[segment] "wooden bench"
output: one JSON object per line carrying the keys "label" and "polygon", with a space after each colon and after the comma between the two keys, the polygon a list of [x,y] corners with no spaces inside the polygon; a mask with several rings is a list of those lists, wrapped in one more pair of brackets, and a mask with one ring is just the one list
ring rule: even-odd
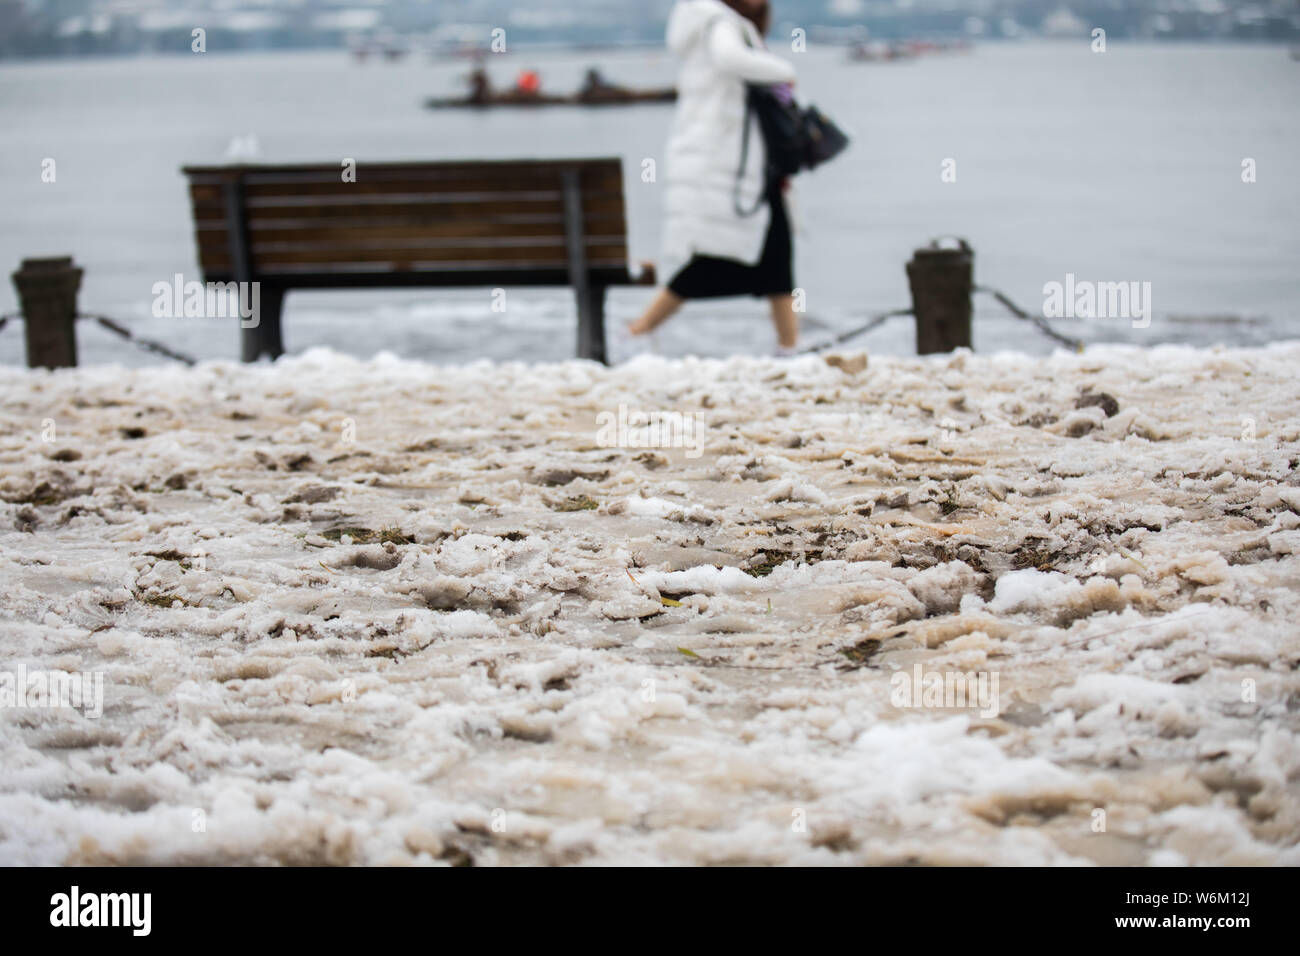
{"label": "wooden bench", "polygon": [[620,159],[357,164],[354,182],[344,182],[342,164],[185,167],[193,206],[198,254],[205,282],[260,282],[260,322],[242,330],[242,360],[283,354],[280,315],[288,290],[393,287],[572,286],[577,298],[577,356],[605,363],[604,308],[606,288],[616,285],[654,285],[653,268],[634,275],[628,263],[626,212]]}

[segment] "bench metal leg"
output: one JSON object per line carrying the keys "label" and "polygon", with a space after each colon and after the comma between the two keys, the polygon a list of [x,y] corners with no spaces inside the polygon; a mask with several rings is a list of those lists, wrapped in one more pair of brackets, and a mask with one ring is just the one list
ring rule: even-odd
{"label": "bench metal leg", "polygon": [[606,289],[602,286],[593,287],[589,275],[584,224],[584,213],[580,169],[568,168],[562,171],[561,177],[564,199],[566,246],[570,281],[575,290],[578,316],[577,357],[607,364],[604,323]]}
{"label": "bench metal leg", "polygon": [[578,310],[577,357],[608,364],[605,331],[605,318],[606,288],[601,285],[587,289],[579,288],[576,293]]}
{"label": "bench metal leg", "polygon": [[281,326],[281,315],[286,292],[284,288],[263,283],[260,288],[260,307],[258,311],[259,322],[256,327],[241,328],[241,357],[243,362],[257,362],[264,354],[275,360],[284,353]]}

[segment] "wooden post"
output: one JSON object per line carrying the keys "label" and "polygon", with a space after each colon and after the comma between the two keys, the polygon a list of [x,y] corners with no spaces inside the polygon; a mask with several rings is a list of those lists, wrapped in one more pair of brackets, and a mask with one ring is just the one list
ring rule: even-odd
{"label": "wooden post", "polygon": [[917,250],[906,268],[910,284],[916,328],[917,351],[920,355],[948,352],[960,347],[971,348],[972,341],[973,252],[965,240],[958,239],[958,248],[944,248],[937,239],[928,247]]}
{"label": "wooden post", "polygon": [[568,168],[562,172],[565,218],[566,248],[570,279],[575,291],[578,315],[577,330],[577,357],[607,364],[604,320],[605,288],[592,286],[587,263],[583,207],[580,174],[577,168]]}
{"label": "wooden post", "polygon": [[17,291],[24,318],[27,362],[29,368],[48,368],[75,367],[77,363],[75,328],[77,298],[83,270],[74,266],[71,257],[25,259],[19,270],[11,275]]}

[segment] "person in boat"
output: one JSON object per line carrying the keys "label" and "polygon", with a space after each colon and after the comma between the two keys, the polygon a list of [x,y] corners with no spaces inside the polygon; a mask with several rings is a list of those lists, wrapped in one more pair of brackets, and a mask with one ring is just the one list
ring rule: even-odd
{"label": "person in boat", "polygon": [[468,80],[470,88],[468,101],[475,105],[486,105],[491,101],[492,93],[490,79],[485,68],[479,63],[470,74]]}
{"label": "person in boat", "polygon": [[672,277],[628,331],[634,336],[648,334],[677,312],[687,300],[749,295],[768,298],[778,340],[778,354],[790,354],[798,344],[799,322],[794,308],[793,245],[784,182],[768,182],[764,144],[757,119],[750,116],[749,147],[743,169],[739,169],[747,110],[747,84],[792,85],[797,77],[792,64],[766,51],[762,39],[770,27],[771,11],[767,0],[678,0],[668,20],[667,43],[682,60],[678,83],[678,103],[666,154],[666,217],[662,275]]}
{"label": "person in boat", "polygon": [[585,102],[608,99],[614,96],[625,92],[622,88],[609,83],[598,68],[592,67],[587,70],[583,85],[578,94],[578,100]]}

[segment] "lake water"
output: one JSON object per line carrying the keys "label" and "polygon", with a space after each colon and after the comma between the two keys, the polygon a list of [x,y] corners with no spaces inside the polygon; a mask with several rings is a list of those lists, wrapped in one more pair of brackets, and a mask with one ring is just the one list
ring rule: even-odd
{"label": "lake water", "polygon": [[[984,46],[976,51],[887,64],[851,64],[832,48],[796,54],[802,98],[816,103],[855,134],[851,152],[798,184],[797,282],[807,291],[809,343],[909,301],[903,265],[913,249],[940,235],[962,235],[975,247],[977,280],[1001,288],[1032,311],[1043,305],[1043,285],[1072,274],[1083,280],[1151,282],[1154,322],[1141,331],[1125,320],[1060,320],[1061,329],[1091,340],[1253,344],[1300,334],[1300,128],[1300,68],[1281,47],[1117,45],[1098,55],[1082,42]],[[199,279],[182,164],[221,162],[233,137],[256,136],[261,162],[621,155],[624,159],[633,258],[656,258],[661,225],[660,185],[640,181],[641,162],[661,155],[673,108],[658,105],[616,110],[433,112],[421,109],[422,98],[459,92],[464,61],[357,64],[342,52],[55,62],[0,65],[0,265],[9,273],[24,256],[72,254],[85,269],[80,308],[122,317],[137,331],[203,357],[236,357],[237,331],[219,320],[153,319],[151,286],[178,273]],[[286,312],[286,344],[293,352],[320,344],[362,356],[381,350],[438,362],[493,358],[561,359],[573,354],[573,304],[568,291],[516,290],[505,313],[493,313],[489,289],[292,294]],[[653,348],[668,354],[766,353],[774,339],[761,302],[693,304],[659,334]],[[489,63],[500,83],[524,65],[540,66],[547,87],[567,91],[594,62],[618,83],[671,84],[675,65],[667,54],[645,52],[511,55]],[[1052,343],[981,298],[975,348],[1046,351]],[[157,360],[88,325],[80,333],[82,361],[140,364]],[[908,353],[914,348],[910,320],[900,319],[856,341],[877,352]],[[650,292],[626,288],[612,294],[610,326],[634,317]],[[22,362],[21,330],[14,324],[0,333],[0,363]],[[0,287],[0,313],[16,308],[13,288]],[[41,182],[42,160],[56,160],[57,182]],[[946,159],[956,160],[956,183],[940,179]],[[1245,159],[1255,160],[1257,182],[1241,181]],[[616,360],[630,347],[613,336]]]}

